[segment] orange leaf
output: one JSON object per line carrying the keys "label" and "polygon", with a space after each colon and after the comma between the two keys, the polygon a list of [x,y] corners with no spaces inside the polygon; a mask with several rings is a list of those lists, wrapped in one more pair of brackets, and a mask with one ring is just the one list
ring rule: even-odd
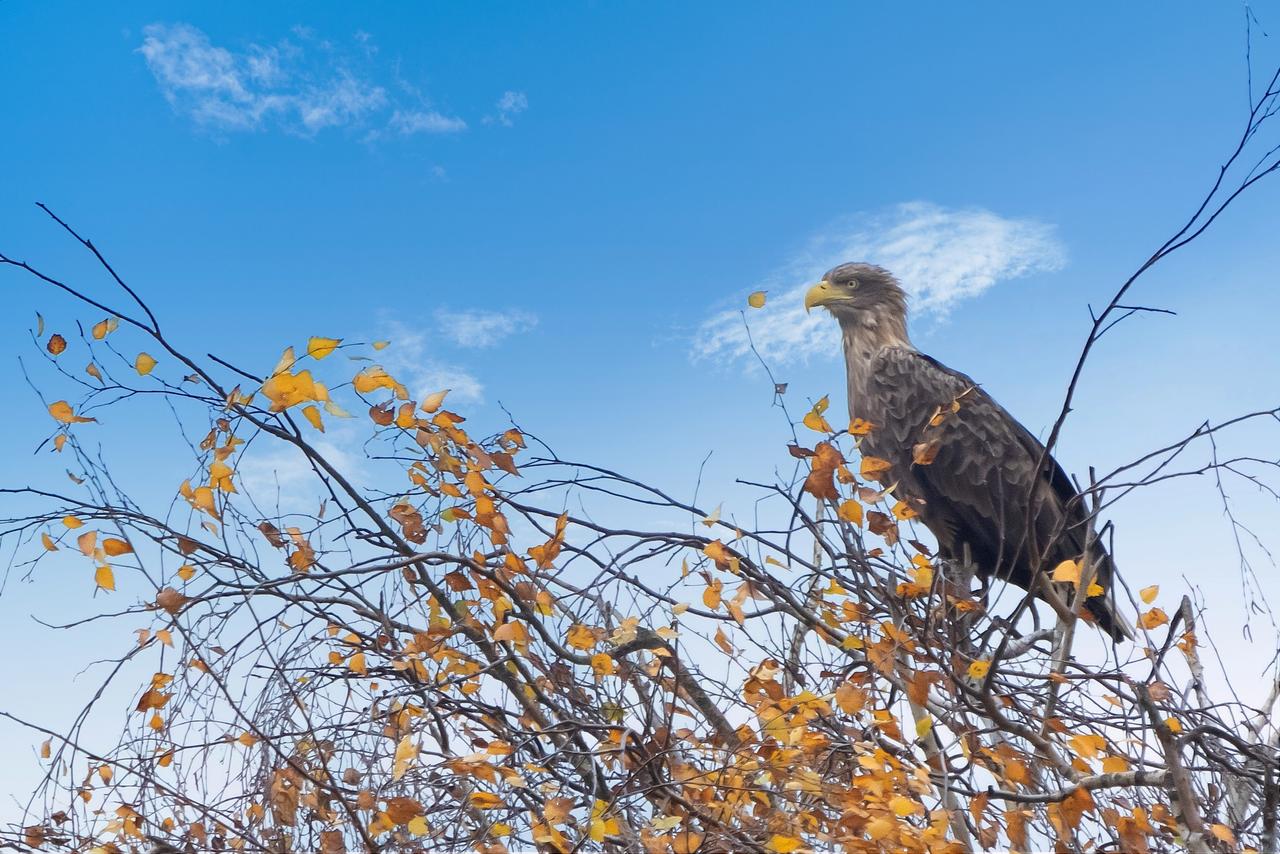
{"label": "orange leaf", "polygon": [[874,479],[887,472],[892,466],[890,462],[881,458],[870,456],[866,456],[862,458],[860,469],[861,476],[865,479]]}
{"label": "orange leaf", "polygon": [[64,400],[60,400],[53,403],[48,406],[49,414],[57,421],[62,424],[95,422],[96,419],[79,416],[74,414],[74,411],[68,402]]}
{"label": "orange leaf", "polygon": [[103,551],[109,556],[117,556],[125,554],[132,553],[134,550],[130,544],[124,540],[113,538],[105,538],[102,544]]}

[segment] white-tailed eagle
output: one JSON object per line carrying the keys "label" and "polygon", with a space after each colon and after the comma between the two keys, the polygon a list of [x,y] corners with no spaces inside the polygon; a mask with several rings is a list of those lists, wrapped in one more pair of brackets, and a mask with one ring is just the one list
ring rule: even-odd
{"label": "white-tailed eagle", "polygon": [[[861,441],[862,453],[891,463],[879,479],[914,510],[937,539],[941,556],[957,562],[967,554],[981,578],[1004,578],[1029,591],[1038,573],[1049,572],[1066,560],[1080,561],[1086,549],[1087,517],[1084,502],[1061,467],[1045,451],[1043,444],[969,378],[915,349],[906,332],[906,295],[894,277],[882,267],[851,262],[831,269],[805,296],[805,308],[824,307],[840,322],[847,369],[849,417],[874,425]],[[1116,639],[1132,635],[1114,607],[1114,565],[1101,543],[1093,543],[1090,556],[1102,594],[1086,599],[1084,614]]]}

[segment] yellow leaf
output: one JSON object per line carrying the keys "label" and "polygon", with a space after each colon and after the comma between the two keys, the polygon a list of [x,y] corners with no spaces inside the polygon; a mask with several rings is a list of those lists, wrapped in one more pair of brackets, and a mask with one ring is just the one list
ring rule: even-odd
{"label": "yellow leaf", "polygon": [[919,809],[919,805],[910,799],[901,795],[896,795],[890,801],[890,806],[896,816],[903,817],[916,813]]}
{"label": "yellow leaf", "polygon": [[592,670],[597,676],[610,675],[615,672],[615,664],[612,658],[606,653],[598,653],[592,656],[591,662]]}
{"label": "yellow leaf", "polygon": [[417,816],[408,822],[406,827],[411,834],[418,836],[422,836],[430,833],[430,828],[424,816]]}
{"label": "yellow leaf", "polygon": [[182,565],[177,571],[177,575],[184,581],[190,581],[196,573],[195,569],[189,565]]}
{"label": "yellow leaf", "polygon": [[324,337],[311,337],[308,342],[307,354],[318,360],[326,357],[332,353],[341,343],[341,339],[328,338]]}
{"label": "yellow leaf", "polygon": [[1117,773],[1129,770],[1130,764],[1124,757],[1112,755],[1107,757],[1103,760],[1102,769],[1104,773]]}
{"label": "yellow leaf", "polygon": [[1104,588],[1096,582],[1091,582],[1086,589],[1086,595],[1090,598],[1101,596],[1105,593],[1105,588]]}
{"label": "yellow leaf", "polygon": [[841,503],[837,510],[837,515],[840,519],[848,522],[856,526],[861,527],[863,520],[863,509],[860,503],[853,499],[848,499]]}
{"label": "yellow leaf", "polygon": [[93,418],[88,418],[76,415],[68,402],[64,400],[60,400],[53,403],[48,406],[48,410],[51,416],[57,421],[64,424],[77,423],[85,423],[97,421]]}
{"label": "yellow leaf", "polygon": [[501,798],[494,794],[488,792],[478,791],[470,793],[470,800],[473,806],[479,809],[495,809],[503,806],[503,802]]}
{"label": "yellow leaf", "polygon": [[833,432],[831,426],[816,408],[805,415],[802,421],[804,426],[816,432],[827,433]]}
{"label": "yellow leaf", "polygon": [[153,370],[157,363],[157,360],[145,352],[141,352],[136,358],[135,363],[135,369],[139,375],[148,375]]}
{"label": "yellow leaf", "polygon": [[873,479],[886,472],[892,467],[891,463],[884,459],[871,456],[864,456],[861,461],[860,472],[861,476],[866,479]]}
{"label": "yellow leaf", "polygon": [[380,351],[386,348],[391,342],[387,340],[379,340],[372,342],[372,346],[375,351]]}
{"label": "yellow leaf", "polygon": [[117,556],[130,553],[134,551],[131,545],[126,541],[114,538],[105,538],[102,543],[103,551],[109,556]]}
{"label": "yellow leaf", "polygon": [[411,735],[405,735],[398,743],[394,754],[393,771],[393,780],[398,780],[405,774],[409,767],[417,758],[419,751],[417,747],[413,742]]}
{"label": "yellow leaf", "polygon": [[933,719],[928,716],[924,716],[917,721],[915,726],[917,737],[922,739],[926,737],[932,729],[933,725]]}
{"label": "yellow leaf", "polygon": [[1153,608],[1140,616],[1139,621],[1139,626],[1144,629],[1153,629],[1168,622],[1167,614],[1161,608]]}
{"label": "yellow leaf", "polygon": [[235,740],[245,747],[251,747],[260,740],[257,736],[250,732],[245,731]]}
{"label": "yellow leaf", "polygon": [[988,660],[975,660],[969,665],[967,673],[970,678],[975,679],[981,679],[986,677],[991,667],[991,662]]}
{"label": "yellow leaf", "polygon": [[776,852],[779,854],[789,854],[798,850],[803,846],[803,842],[801,838],[775,834],[771,838],[766,846],[768,850]]}
{"label": "yellow leaf", "polygon": [[1216,823],[1211,826],[1210,831],[1214,836],[1223,842],[1232,845],[1236,844],[1236,838],[1232,830],[1224,824]]}
{"label": "yellow leaf", "polygon": [[901,521],[905,521],[914,518],[918,515],[917,511],[913,508],[904,500],[899,500],[894,505],[891,512],[895,518]]}
{"label": "yellow leaf", "polygon": [[75,529],[83,526],[83,522],[74,515],[68,515],[63,517],[62,522],[68,529]]}
{"label": "yellow leaf", "polygon": [[757,291],[749,294],[747,301],[750,307],[758,309],[763,307],[766,303],[766,291]]}
{"label": "yellow leaf", "polygon": [[359,675],[367,675],[367,669],[364,652],[359,652],[350,657],[347,663],[349,669],[353,672]]}
{"label": "yellow leaf", "polygon": [[302,414],[312,426],[320,432],[324,432],[324,427],[322,419],[318,409],[313,403],[304,407],[301,411]]}
{"label": "yellow leaf", "polygon": [[115,591],[115,582],[112,568],[106,564],[96,567],[95,574],[95,581],[98,588],[110,591]]}
{"label": "yellow leaf", "polygon": [[217,515],[213,491],[208,486],[202,486],[194,489],[192,496],[190,500],[194,507],[216,517]]}
{"label": "yellow leaf", "polygon": [[1170,717],[1165,720],[1165,724],[1170,731],[1175,734],[1182,732],[1182,725],[1176,718]]}
{"label": "yellow leaf", "polygon": [[1078,585],[1080,580],[1080,566],[1075,560],[1064,560],[1056,566],[1052,573],[1052,580],[1055,582],[1064,582]]}
{"label": "yellow leaf", "polygon": [[47,532],[41,532],[41,540],[42,544],[47,551],[57,551],[58,547]]}
{"label": "yellow leaf", "polygon": [[1153,586],[1144,587],[1139,591],[1140,597],[1144,603],[1149,605],[1157,598],[1159,590],[1159,585],[1151,585]]}
{"label": "yellow leaf", "polygon": [[51,758],[51,743],[52,739],[50,738],[43,742],[40,749],[40,757],[46,759]]}

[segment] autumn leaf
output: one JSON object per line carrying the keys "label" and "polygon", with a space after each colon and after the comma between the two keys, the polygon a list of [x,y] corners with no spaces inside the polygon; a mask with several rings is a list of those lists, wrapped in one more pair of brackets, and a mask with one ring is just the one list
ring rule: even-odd
{"label": "autumn leaf", "polygon": [[113,591],[116,589],[113,571],[110,566],[105,564],[95,568],[95,582],[97,587],[109,591]]}
{"label": "autumn leaf", "polygon": [[861,461],[860,470],[861,476],[865,479],[878,479],[879,476],[887,472],[891,469],[892,465],[889,461],[873,456],[864,456]]}
{"label": "autumn leaf", "polygon": [[155,604],[160,608],[171,614],[177,614],[184,606],[187,602],[188,598],[173,588],[167,587],[161,590],[156,597]]}
{"label": "autumn leaf", "polygon": [[766,291],[757,291],[749,294],[747,301],[749,306],[756,309],[763,308],[766,303]]}
{"label": "autumn leaf", "polygon": [[91,330],[92,337],[96,340],[102,340],[109,334],[117,329],[119,322],[118,318],[111,317],[103,320],[94,325]]}
{"label": "autumn leaf", "polygon": [[314,404],[310,404],[301,408],[301,413],[314,428],[323,433],[325,430],[323,422],[319,411]]}
{"label": "autumn leaf", "polygon": [[46,348],[49,353],[55,356],[59,355],[66,350],[67,344],[65,338],[60,334],[55,333],[50,338],[46,344]]}
{"label": "autumn leaf", "polygon": [[847,499],[841,503],[837,509],[837,515],[839,519],[850,523],[861,528],[863,521],[863,509],[861,504],[853,499]]}
{"label": "autumn leaf", "polygon": [[1152,604],[1157,597],[1159,592],[1159,585],[1152,585],[1141,589],[1139,593],[1141,600],[1146,604]]}
{"label": "autumn leaf", "polygon": [[1167,615],[1161,608],[1153,608],[1139,616],[1138,624],[1141,628],[1149,630],[1156,628],[1169,622]]}
{"label": "autumn leaf", "polygon": [[932,464],[936,457],[941,444],[939,440],[934,439],[926,442],[918,443],[913,446],[913,464],[924,466]]}
{"label": "autumn leaf", "polygon": [[311,337],[308,342],[307,353],[310,356],[318,360],[323,359],[335,351],[341,343],[341,339],[328,338],[324,337]]}
{"label": "autumn leaf", "polygon": [[991,662],[988,660],[975,660],[969,666],[967,672],[969,678],[977,680],[985,678],[989,672],[991,667]]}
{"label": "autumn leaf", "polygon": [[69,403],[64,400],[60,400],[53,403],[48,406],[49,414],[57,421],[64,424],[96,422],[96,419],[75,415],[73,409]]}
{"label": "autumn leaf", "polygon": [[498,796],[490,792],[476,791],[470,794],[469,798],[473,807],[484,810],[495,809],[503,806],[503,800]]}
{"label": "autumn leaf", "polygon": [[1210,826],[1211,833],[1218,839],[1225,843],[1232,845],[1236,845],[1236,838],[1234,832],[1224,824],[1216,823]]}
{"label": "autumn leaf", "polygon": [[769,851],[778,852],[778,854],[789,854],[798,850],[803,847],[803,839],[792,836],[787,836],[775,834],[770,839],[766,847]]}
{"label": "autumn leaf", "polygon": [[405,735],[397,744],[394,755],[393,764],[393,780],[399,780],[416,760],[419,752],[417,746],[413,743],[411,735]]}
{"label": "autumn leaf", "polygon": [[1074,585],[1078,585],[1080,581],[1081,571],[1079,563],[1073,560],[1064,560],[1058,564],[1052,572],[1051,577],[1054,582],[1070,583]]}
{"label": "autumn leaf", "polygon": [[135,360],[135,370],[140,375],[145,376],[151,373],[157,363],[157,359],[144,352],[138,354]]}
{"label": "autumn leaf", "polygon": [[41,542],[44,548],[50,552],[59,550],[57,546],[47,532],[42,532],[40,536]]}
{"label": "autumn leaf", "polygon": [[853,418],[847,431],[854,436],[863,436],[867,435],[875,429],[875,424],[860,418]]}
{"label": "autumn leaf", "polygon": [[103,551],[109,556],[117,556],[132,553],[134,550],[128,542],[117,538],[105,538],[102,543]]}

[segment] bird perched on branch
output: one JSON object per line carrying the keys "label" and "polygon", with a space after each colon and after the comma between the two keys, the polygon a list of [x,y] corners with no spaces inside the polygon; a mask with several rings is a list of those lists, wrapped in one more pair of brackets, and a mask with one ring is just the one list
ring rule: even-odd
{"label": "bird perched on branch", "polygon": [[[1049,572],[1069,560],[1082,564],[1089,527],[1085,503],[1065,473],[1036,438],[972,380],[918,351],[908,338],[906,295],[895,278],[883,268],[865,263],[847,263],[830,270],[805,296],[805,308],[825,307],[840,323],[847,369],[849,413],[853,423],[871,424],[860,445],[862,454],[890,464],[877,478],[920,517],[937,539],[941,556],[955,562],[968,557],[980,577],[1005,579],[1026,590],[1038,590],[1036,574]],[[1114,608],[1113,563],[1100,542],[1089,548],[1095,583],[1105,592],[1085,600],[1084,615],[1117,640],[1133,635]]]}

